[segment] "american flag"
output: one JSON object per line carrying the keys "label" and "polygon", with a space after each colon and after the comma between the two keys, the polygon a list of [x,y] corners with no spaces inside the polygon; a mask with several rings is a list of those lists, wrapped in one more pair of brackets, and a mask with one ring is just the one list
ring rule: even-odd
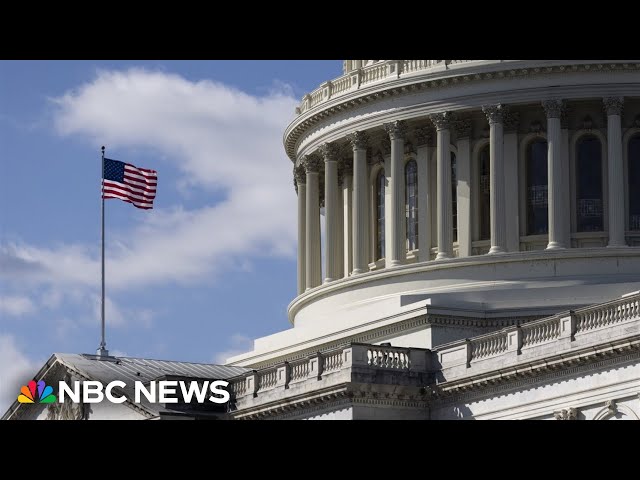
{"label": "american flag", "polygon": [[149,209],[153,208],[153,201],[156,195],[157,181],[157,172],[153,170],[141,168],[120,161],[104,158],[102,198],[106,199],[111,198],[117,198],[133,204],[135,206],[142,209]]}

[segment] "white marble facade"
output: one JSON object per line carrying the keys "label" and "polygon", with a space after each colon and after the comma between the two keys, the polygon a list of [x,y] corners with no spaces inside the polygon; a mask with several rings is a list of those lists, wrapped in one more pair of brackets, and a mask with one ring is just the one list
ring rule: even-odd
{"label": "white marble facade", "polygon": [[[640,60],[345,60],[344,74],[303,97],[296,117],[284,133],[285,149],[292,162],[298,199],[298,294],[287,310],[292,329],[256,339],[253,350],[228,360],[258,372],[238,379],[234,418],[636,418],[640,415],[637,295],[622,296],[640,289]],[[625,319],[561,337],[562,319],[592,310]],[[390,370],[370,363],[375,344],[387,349],[383,357],[426,356]],[[599,353],[614,335],[627,347],[581,357],[586,342]],[[477,364],[471,346],[489,335],[488,357]],[[544,324],[543,341],[526,345],[527,325]],[[505,344],[524,334],[525,346]],[[326,234],[321,236],[320,215],[324,206]],[[369,363],[347,358],[357,350]],[[575,363],[553,360],[576,355]],[[503,378],[500,372],[510,368],[517,372]]]}

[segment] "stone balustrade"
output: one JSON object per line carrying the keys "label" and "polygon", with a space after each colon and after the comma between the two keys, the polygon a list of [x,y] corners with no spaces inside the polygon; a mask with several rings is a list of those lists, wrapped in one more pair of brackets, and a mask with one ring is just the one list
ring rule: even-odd
{"label": "stone balustrade", "polygon": [[239,398],[249,395],[256,396],[277,388],[288,388],[292,385],[309,380],[321,380],[325,377],[354,367],[359,368],[396,372],[427,372],[428,362],[427,356],[428,350],[416,348],[404,348],[353,343],[346,346],[330,351],[315,354],[303,359],[283,363],[263,369],[244,374],[230,381],[230,391],[235,398]]}
{"label": "stone balustrade", "polygon": [[[516,326],[508,327],[492,333],[448,344],[434,351],[435,359],[443,370],[454,368],[456,377],[465,373],[459,367],[465,365],[467,369],[491,361],[492,367],[498,364],[501,355],[514,353],[518,355],[525,353],[533,348],[559,340],[566,339],[573,341],[590,334],[623,323],[640,319],[640,292],[635,292],[619,299],[599,305],[562,313]],[[601,334],[593,336],[594,342],[602,341]],[[545,357],[551,351],[543,349],[540,354]],[[551,349],[559,351],[557,345]]]}

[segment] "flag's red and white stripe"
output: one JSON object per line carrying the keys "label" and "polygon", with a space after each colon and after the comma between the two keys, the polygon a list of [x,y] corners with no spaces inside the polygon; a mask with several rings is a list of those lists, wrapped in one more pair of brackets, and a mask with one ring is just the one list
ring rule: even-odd
{"label": "flag's red and white stripe", "polygon": [[156,195],[157,181],[157,172],[153,170],[136,167],[129,164],[125,164],[124,179],[124,183],[117,182],[103,179],[103,198],[117,198],[133,204],[136,208],[149,209],[153,208],[153,201]]}

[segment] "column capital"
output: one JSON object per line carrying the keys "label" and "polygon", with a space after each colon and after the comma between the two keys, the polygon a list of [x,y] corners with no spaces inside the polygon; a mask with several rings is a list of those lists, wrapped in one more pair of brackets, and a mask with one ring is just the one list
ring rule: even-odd
{"label": "column capital", "polygon": [[304,169],[306,173],[318,173],[321,169],[322,164],[322,160],[319,155],[313,154],[305,155],[301,160],[300,164]]}
{"label": "column capital", "polygon": [[334,143],[325,143],[321,145],[318,149],[323,158],[325,162],[336,161],[338,160],[339,151],[339,147]]}
{"label": "column capital", "polygon": [[507,110],[507,106],[502,104],[496,104],[494,105],[486,105],[482,107],[482,110],[485,114],[490,124],[503,123],[503,117]]}
{"label": "column capital", "polygon": [[396,121],[384,124],[383,127],[389,136],[390,140],[400,139],[404,139],[406,135],[407,131],[407,126],[406,122],[401,120]]}
{"label": "column capital", "polygon": [[603,100],[604,107],[607,115],[621,115],[622,113],[624,102],[624,97],[604,97]]}
{"label": "column capital", "polygon": [[294,166],[293,171],[294,181],[296,185],[301,184],[306,184],[306,173],[305,168],[301,163],[300,165]]}
{"label": "column capital", "polygon": [[366,149],[368,145],[369,141],[369,136],[365,132],[361,131],[356,131],[352,133],[345,136],[349,142],[354,150]]}
{"label": "column capital", "polygon": [[542,106],[546,114],[547,118],[561,118],[565,108],[565,104],[564,100],[560,99],[549,99],[542,101]]}
{"label": "column capital", "polygon": [[506,111],[503,116],[504,129],[506,133],[510,133],[517,132],[519,125],[519,112]]}
{"label": "column capital", "polygon": [[434,137],[434,131],[433,127],[429,126],[423,126],[425,127],[416,128],[414,131],[414,135],[416,140],[416,144],[418,147],[426,145],[432,145]]}
{"label": "column capital", "polygon": [[429,115],[429,118],[434,125],[438,131],[443,130],[448,130],[452,124],[455,119],[453,113],[449,111],[443,111],[445,112],[440,112]]}
{"label": "column capital", "polygon": [[455,122],[455,128],[459,139],[468,138],[472,135],[472,121],[468,117],[464,119],[460,119]]}

